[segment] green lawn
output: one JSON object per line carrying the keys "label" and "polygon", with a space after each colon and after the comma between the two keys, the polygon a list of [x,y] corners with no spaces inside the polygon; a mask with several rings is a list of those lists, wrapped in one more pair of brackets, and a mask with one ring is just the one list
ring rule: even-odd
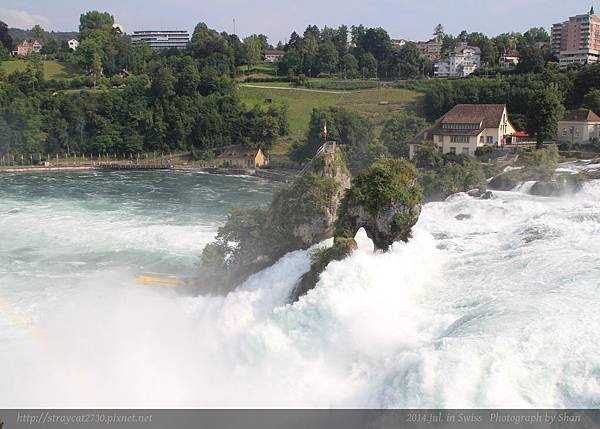
{"label": "green lawn", "polygon": [[[267,72],[274,72],[276,67],[276,65],[271,63],[262,63],[264,64],[259,64],[251,66],[250,65],[250,69],[262,71]],[[242,72],[247,70],[249,66],[245,65],[242,65],[237,67],[237,71],[238,70]]]}
{"label": "green lawn", "polygon": [[[279,82],[247,84],[250,86],[240,86],[239,90],[242,99],[247,106],[263,105],[266,99],[271,99],[273,103],[287,104],[288,108],[288,118],[290,126],[290,134],[278,142],[270,151],[271,155],[285,156],[294,142],[302,141],[307,131],[311,113],[314,107],[341,106],[357,112],[371,120],[374,126],[375,134],[379,135],[385,122],[393,113],[408,110],[416,111],[421,114],[422,106],[422,94],[411,90],[382,87],[378,89],[342,92],[330,91],[311,92],[277,88],[290,88],[290,84]],[[259,88],[255,86],[267,86],[276,88]]]}
{"label": "green lawn", "polygon": [[[66,79],[74,77],[79,74],[77,69],[72,66],[53,60],[49,60],[47,61],[42,61],[44,66],[44,75],[46,79]],[[26,60],[11,60],[9,61],[4,61],[0,62],[0,67],[4,70],[6,74],[10,74],[16,71],[24,71],[26,68]]]}
{"label": "green lawn", "polygon": [[[292,138],[301,138],[306,133],[313,108],[318,107],[341,106],[357,112],[371,119],[377,131],[381,129],[386,119],[393,113],[409,109],[419,111],[421,103],[421,93],[404,89],[386,88],[371,90],[352,91],[343,93],[327,92],[315,92],[280,89],[271,89],[241,86],[240,93],[243,101],[249,106],[263,104],[267,98],[274,102],[288,105],[288,115],[290,126],[290,133]],[[284,83],[269,83],[253,83],[252,86],[290,87]],[[388,104],[379,104],[383,102]]]}

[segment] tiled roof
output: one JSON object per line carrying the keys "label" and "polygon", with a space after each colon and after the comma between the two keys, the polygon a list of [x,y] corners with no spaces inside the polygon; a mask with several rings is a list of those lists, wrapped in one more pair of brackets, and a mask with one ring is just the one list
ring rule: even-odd
{"label": "tiled roof", "polygon": [[455,123],[465,124],[482,123],[484,128],[497,128],[500,124],[505,108],[505,104],[458,104],[442,117],[442,124]]}
{"label": "tiled roof", "polygon": [[239,146],[233,146],[225,149],[221,155],[221,158],[236,158],[255,157],[260,149],[256,148],[254,149],[246,148]]}
{"label": "tiled roof", "polygon": [[600,118],[597,114],[592,111],[588,109],[579,109],[567,113],[562,120],[566,122],[600,122]]}
{"label": "tiled roof", "polygon": [[[487,128],[499,128],[505,108],[505,104],[458,104],[443,116],[436,121],[432,127],[416,136],[414,141],[418,142],[431,139],[433,135],[477,135]],[[443,128],[444,124],[478,124],[478,128],[468,129],[453,129]]]}

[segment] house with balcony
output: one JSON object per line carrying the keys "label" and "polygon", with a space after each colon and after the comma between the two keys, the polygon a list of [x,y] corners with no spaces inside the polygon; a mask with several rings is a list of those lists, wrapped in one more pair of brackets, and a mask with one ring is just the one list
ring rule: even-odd
{"label": "house with balcony", "polygon": [[435,61],[441,58],[443,44],[443,40],[441,36],[437,36],[427,41],[421,41],[416,43],[417,47],[419,50],[422,56],[430,60],[431,61]]}
{"label": "house with balcony", "polygon": [[593,139],[600,139],[600,116],[588,109],[581,109],[569,112],[558,123],[558,139],[560,142],[579,143],[588,143]]}
{"label": "house with balcony", "polygon": [[276,63],[280,62],[283,58],[285,54],[285,52],[280,50],[269,50],[265,51],[265,61],[271,63]]}
{"label": "house with balcony", "polygon": [[519,64],[520,60],[519,53],[515,50],[510,50],[506,49],[501,55],[499,59],[499,67],[507,69],[515,67]]}
{"label": "house with balcony", "polygon": [[462,44],[451,52],[449,56],[436,62],[434,65],[434,75],[437,77],[465,77],[470,75],[481,66],[481,48],[469,46],[466,44]]}
{"label": "house with balcony", "polygon": [[28,56],[35,53],[40,53],[43,46],[38,39],[25,39],[24,41],[17,45],[16,50],[17,56]]}
{"label": "house with balcony", "polygon": [[496,147],[503,147],[516,131],[508,118],[507,108],[505,104],[459,104],[437,120],[433,126],[418,135],[410,146],[410,158],[414,156],[417,146],[424,141],[431,141],[436,144],[441,154],[461,154],[473,156],[477,148],[485,146]]}

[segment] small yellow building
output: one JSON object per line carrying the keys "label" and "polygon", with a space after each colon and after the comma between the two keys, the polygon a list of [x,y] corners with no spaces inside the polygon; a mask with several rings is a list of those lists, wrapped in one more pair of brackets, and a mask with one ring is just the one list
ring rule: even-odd
{"label": "small yellow building", "polygon": [[268,158],[262,151],[260,148],[251,149],[240,146],[231,146],[224,150],[220,157],[222,161],[223,166],[239,168],[259,168],[268,165]]}

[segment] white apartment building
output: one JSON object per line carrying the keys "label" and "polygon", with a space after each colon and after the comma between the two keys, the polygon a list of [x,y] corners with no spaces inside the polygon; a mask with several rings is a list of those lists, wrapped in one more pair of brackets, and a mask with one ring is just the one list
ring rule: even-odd
{"label": "white apartment building", "polygon": [[437,61],[434,66],[434,75],[437,77],[464,77],[470,75],[481,66],[481,50],[477,47],[467,46],[466,44],[462,44],[451,53],[449,57]]}
{"label": "white apartment building", "polygon": [[133,35],[131,35],[131,40],[133,44],[146,43],[151,49],[165,49],[176,48],[181,49],[186,48],[190,40],[190,36],[188,31],[170,30],[163,31],[134,31]]}
{"label": "white apartment building", "polygon": [[564,69],[570,66],[580,64],[591,64],[600,62],[600,17],[596,16],[592,6],[589,13],[572,17],[567,21],[560,23],[554,24],[551,31],[552,43],[552,50],[559,58],[559,64],[560,68]]}

